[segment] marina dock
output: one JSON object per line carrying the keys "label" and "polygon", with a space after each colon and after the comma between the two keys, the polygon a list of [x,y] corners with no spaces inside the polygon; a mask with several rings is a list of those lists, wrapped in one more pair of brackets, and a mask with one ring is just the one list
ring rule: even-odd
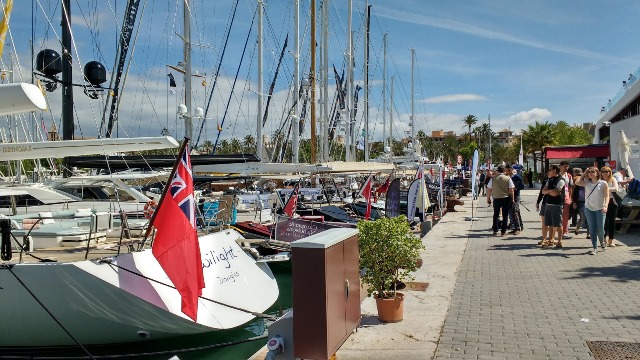
{"label": "marina dock", "polygon": [[429,283],[425,291],[405,290],[404,321],[385,325],[377,320],[375,301],[371,298],[363,298],[361,325],[342,346],[335,356],[339,360],[410,359],[592,359],[594,352],[620,357],[605,350],[615,350],[619,344],[610,342],[640,342],[640,326],[636,301],[640,295],[637,253],[640,248],[640,238],[636,229],[615,239],[619,246],[600,252],[595,256],[589,255],[590,243],[584,230],[564,241],[564,248],[539,248],[536,243],[540,240],[540,218],[534,210],[538,189],[522,190],[524,231],[517,235],[494,237],[490,232],[492,207],[487,207],[484,196],[474,202],[476,207],[474,215],[479,221],[464,221],[472,214],[470,197],[465,198],[465,205],[457,207],[461,211],[448,213],[423,239],[426,249],[423,253],[424,266],[415,273],[415,283]]}

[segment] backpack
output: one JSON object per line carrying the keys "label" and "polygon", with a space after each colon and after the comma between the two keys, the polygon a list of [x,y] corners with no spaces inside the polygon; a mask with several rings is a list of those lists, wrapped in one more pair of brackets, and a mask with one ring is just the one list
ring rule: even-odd
{"label": "backpack", "polygon": [[627,196],[632,199],[640,200],[640,181],[636,178],[631,181],[628,185]]}

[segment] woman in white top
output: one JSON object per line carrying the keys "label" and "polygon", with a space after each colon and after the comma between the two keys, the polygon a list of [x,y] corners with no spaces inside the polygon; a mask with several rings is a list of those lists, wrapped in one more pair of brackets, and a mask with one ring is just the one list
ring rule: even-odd
{"label": "woman in white top", "polygon": [[613,195],[613,194],[618,192],[618,183],[614,176],[612,176],[612,172],[611,167],[605,166],[601,168],[601,180],[606,181],[609,189],[609,200],[607,212],[605,219],[605,223],[604,227],[605,233],[605,237],[609,236],[608,237],[608,247],[616,247],[613,241],[615,236],[615,221],[618,210],[618,205]]}
{"label": "woman in white top", "polygon": [[601,180],[598,168],[588,168],[585,172],[579,179],[575,181],[575,185],[585,187],[585,206],[584,211],[591,238],[593,249],[589,254],[596,255],[598,239],[603,249],[605,248],[604,241],[604,226],[605,216],[609,203],[609,190],[606,181]]}

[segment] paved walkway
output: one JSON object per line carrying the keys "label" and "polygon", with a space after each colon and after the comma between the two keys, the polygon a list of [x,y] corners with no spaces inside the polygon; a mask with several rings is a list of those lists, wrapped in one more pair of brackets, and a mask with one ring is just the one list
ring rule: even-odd
{"label": "paved walkway", "polygon": [[417,281],[426,281],[430,284],[426,292],[409,291],[405,301],[405,320],[396,324],[382,324],[377,321],[375,303],[368,297],[363,303],[363,325],[343,346],[337,355],[339,359],[487,359],[592,359],[585,341],[640,341],[640,238],[637,228],[617,238],[622,245],[591,256],[587,254],[591,244],[584,233],[564,241],[564,249],[541,249],[536,245],[540,238],[540,219],[534,209],[538,190],[524,190],[523,203],[531,212],[521,207],[526,229],[518,236],[493,237],[490,230],[492,210],[481,197],[474,215],[479,221],[464,221],[464,217],[471,215],[470,198],[466,198],[461,212],[447,214],[422,241],[428,246],[423,256],[426,265],[416,273]]}

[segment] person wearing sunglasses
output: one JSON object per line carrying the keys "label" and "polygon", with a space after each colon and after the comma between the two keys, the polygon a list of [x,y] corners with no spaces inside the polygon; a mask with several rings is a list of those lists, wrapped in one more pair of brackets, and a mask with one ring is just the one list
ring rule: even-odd
{"label": "person wearing sunglasses", "polygon": [[604,241],[604,223],[609,203],[609,189],[606,181],[601,180],[600,174],[596,168],[588,168],[585,172],[579,179],[575,181],[575,185],[585,187],[585,206],[584,210],[591,237],[593,250],[589,252],[592,256],[597,254],[597,245],[599,241],[604,251],[605,248]]}

